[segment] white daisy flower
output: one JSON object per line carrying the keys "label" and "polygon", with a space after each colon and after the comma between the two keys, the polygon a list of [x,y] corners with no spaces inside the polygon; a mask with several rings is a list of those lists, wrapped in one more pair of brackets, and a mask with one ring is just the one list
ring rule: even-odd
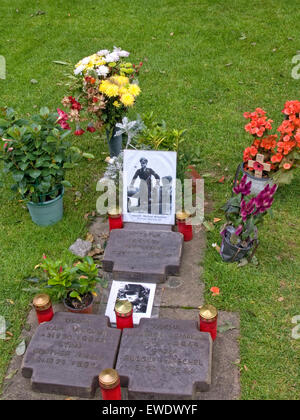
{"label": "white daisy flower", "polygon": [[82,64],[78,66],[74,71],[74,75],[82,74],[82,72],[85,68],[85,65]]}
{"label": "white daisy flower", "polygon": [[131,54],[127,51],[123,50],[121,50],[121,48],[114,46],[114,48],[113,52],[116,52],[119,56],[120,57],[127,57]]}
{"label": "white daisy flower", "polygon": [[89,63],[90,59],[90,57],[85,57],[85,58],[81,60],[81,61],[83,65],[87,65]]}
{"label": "white daisy flower", "polygon": [[113,52],[105,56],[105,59],[107,63],[114,62],[115,62],[119,60],[119,54],[115,52]]}
{"label": "white daisy flower", "polygon": [[101,50],[97,52],[97,55],[102,56],[104,56],[110,53],[110,51],[105,49],[103,50]]}
{"label": "white daisy flower", "polygon": [[106,66],[104,65],[99,66],[96,70],[96,73],[100,76],[107,76],[107,75],[109,72],[109,68]]}

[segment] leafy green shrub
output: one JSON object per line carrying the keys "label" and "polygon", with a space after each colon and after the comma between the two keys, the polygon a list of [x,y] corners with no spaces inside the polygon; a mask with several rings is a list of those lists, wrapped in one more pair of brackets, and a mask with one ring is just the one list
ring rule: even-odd
{"label": "leafy green shrub", "polygon": [[13,109],[10,108],[2,109],[0,115],[0,134],[3,143],[0,152],[0,158],[3,162],[3,172],[6,174],[11,174],[15,183],[10,187],[16,194],[20,194],[23,199],[34,202],[42,202],[50,200],[56,197],[60,194],[62,186],[69,187],[72,185],[65,179],[66,171],[77,166],[82,157],[90,159],[94,156],[80,151],[80,149],[71,145],[72,144],[64,139],[71,133],[63,129],[58,123],[60,116],[56,113],[51,113],[47,107],[43,107],[38,114],[33,116],[29,119],[18,119]]}

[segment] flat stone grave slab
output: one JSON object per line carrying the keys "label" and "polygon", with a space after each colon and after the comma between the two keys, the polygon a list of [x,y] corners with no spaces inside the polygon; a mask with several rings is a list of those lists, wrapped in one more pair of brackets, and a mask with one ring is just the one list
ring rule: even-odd
{"label": "flat stone grave slab", "polygon": [[183,247],[183,234],[172,231],[164,227],[163,229],[157,229],[153,227],[149,230],[145,225],[144,229],[139,228],[135,230],[132,227],[112,230],[105,250],[102,262],[104,271],[111,272],[114,280],[127,280],[143,282],[160,283],[165,281],[168,275],[178,275],[179,273]]}
{"label": "flat stone grave slab", "polygon": [[208,391],[211,383],[212,347],[212,342],[210,334],[197,330],[197,321],[166,319],[142,319],[138,328],[130,329],[124,328],[116,367],[121,379],[121,385],[128,388],[128,399],[194,399],[197,391]]}
{"label": "flat stone grave slab", "polygon": [[21,369],[23,377],[30,378],[33,391],[68,395],[88,398],[93,396],[98,385],[98,375],[104,368],[114,368],[121,334],[120,330],[108,327],[108,319],[101,315],[79,314],[64,312],[57,312],[51,321],[40,324],[31,340],[24,357]]}

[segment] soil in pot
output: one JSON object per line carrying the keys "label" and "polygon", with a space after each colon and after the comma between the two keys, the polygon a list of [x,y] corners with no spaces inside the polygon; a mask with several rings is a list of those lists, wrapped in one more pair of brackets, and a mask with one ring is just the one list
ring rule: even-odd
{"label": "soil in pot", "polygon": [[68,310],[68,311],[76,313],[92,313],[93,305],[93,296],[91,293],[87,293],[81,297],[81,301],[76,298],[73,298],[68,295],[66,299],[64,301],[65,306]]}

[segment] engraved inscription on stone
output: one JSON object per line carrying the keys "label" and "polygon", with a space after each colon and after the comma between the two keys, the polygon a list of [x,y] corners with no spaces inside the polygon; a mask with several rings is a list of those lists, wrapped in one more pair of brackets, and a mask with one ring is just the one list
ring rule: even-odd
{"label": "engraved inscription on stone", "polygon": [[145,230],[117,229],[111,231],[109,240],[104,254],[103,263],[103,269],[108,272],[113,272],[113,279],[145,281],[156,283],[165,281],[167,275],[178,275],[180,267],[183,245],[183,235],[177,232],[153,230]]}
{"label": "engraved inscription on stone", "polygon": [[106,316],[57,312],[50,322],[46,322],[39,325],[28,347],[22,363],[22,375],[27,378],[31,378],[32,389],[36,391],[84,397],[92,397],[97,387],[97,377],[104,368],[114,368],[120,337],[120,330],[107,327],[107,320]]}
{"label": "engraved inscription on stone", "polygon": [[138,328],[130,329],[124,329],[121,342],[116,369],[117,369],[121,378],[121,384],[128,387],[128,399],[194,399],[196,391],[208,391],[211,381],[212,340],[209,333],[201,332],[197,329],[196,322],[190,321],[163,319],[142,319]]}

